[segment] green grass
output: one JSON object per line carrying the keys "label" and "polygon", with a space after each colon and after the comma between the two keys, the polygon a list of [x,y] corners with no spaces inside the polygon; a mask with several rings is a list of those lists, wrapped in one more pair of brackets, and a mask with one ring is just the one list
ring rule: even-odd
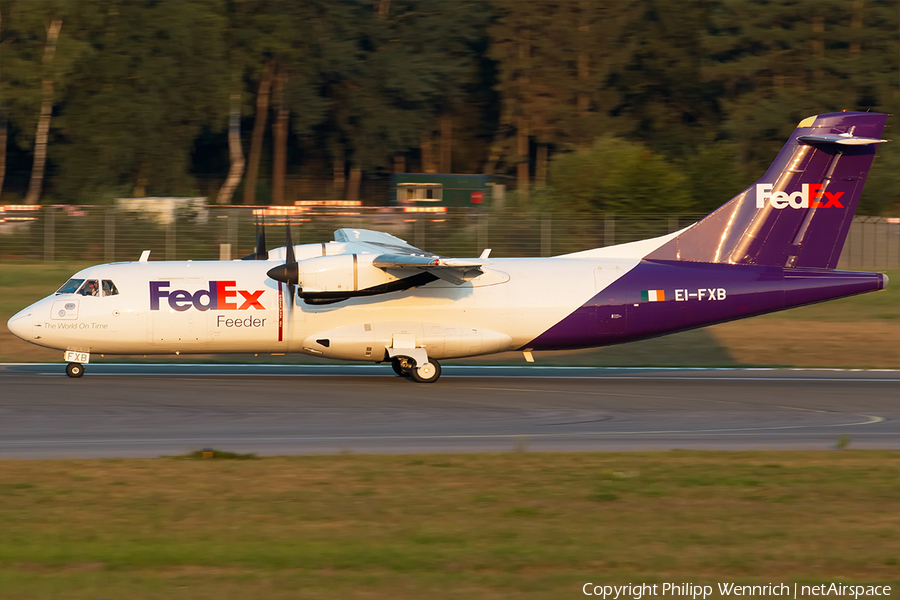
{"label": "green grass", "polygon": [[35,287],[45,291],[45,295],[53,292],[69,279],[73,274],[82,269],[91,266],[91,263],[51,262],[47,263],[39,262],[0,262],[0,289],[10,289]]}
{"label": "green grass", "polygon": [[774,581],[831,581],[900,584],[897,543],[900,452],[846,450],[829,452],[690,452],[603,454],[538,454],[276,457],[250,461],[153,459],[149,460],[3,461],[0,488],[0,592],[3,598],[322,598],[577,598],[583,583],[660,583],[669,581],[768,583]]}

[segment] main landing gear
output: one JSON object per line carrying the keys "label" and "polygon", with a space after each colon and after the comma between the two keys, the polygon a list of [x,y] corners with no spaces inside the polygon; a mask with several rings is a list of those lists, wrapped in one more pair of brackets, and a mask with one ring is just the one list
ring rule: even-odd
{"label": "main landing gear", "polygon": [[84,372],[84,367],[81,363],[69,362],[66,367],[66,373],[69,377],[74,378],[79,378],[83,376]]}
{"label": "main landing gear", "polygon": [[398,356],[391,359],[391,365],[393,370],[397,376],[404,377],[409,376],[409,371],[413,368],[414,362],[407,357]]}
{"label": "main landing gear", "polygon": [[405,356],[396,356],[390,359],[392,368],[397,375],[403,377],[409,377],[419,383],[432,383],[437,381],[441,374],[441,367],[437,360],[431,359],[419,366],[413,358]]}

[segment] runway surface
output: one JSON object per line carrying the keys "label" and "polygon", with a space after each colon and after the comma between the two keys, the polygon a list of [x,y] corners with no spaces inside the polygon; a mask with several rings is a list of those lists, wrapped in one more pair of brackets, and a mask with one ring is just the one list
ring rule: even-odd
{"label": "runway surface", "polygon": [[393,376],[389,366],[212,365],[92,364],[83,379],[66,378],[62,364],[0,364],[0,458],[151,457],[183,453],[207,447],[263,454],[454,452],[497,451],[606,451],[684,449],[831,449],[843,441],[853,448],[900,448],[900,371],[557,368],[547,367],[445,367],[442,379],[436,384],[419,384]]}

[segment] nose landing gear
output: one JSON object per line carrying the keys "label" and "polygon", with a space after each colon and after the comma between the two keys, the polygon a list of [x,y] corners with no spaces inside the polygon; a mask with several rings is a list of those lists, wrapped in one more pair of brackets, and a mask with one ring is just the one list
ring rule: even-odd
{"label": "nose landing gear", "polygon": [[66,367],[66,373],[69,377],[74,378],[79,378],[83,376],[84,372],[84,368],[82,364],[73,362],[69,362]]}

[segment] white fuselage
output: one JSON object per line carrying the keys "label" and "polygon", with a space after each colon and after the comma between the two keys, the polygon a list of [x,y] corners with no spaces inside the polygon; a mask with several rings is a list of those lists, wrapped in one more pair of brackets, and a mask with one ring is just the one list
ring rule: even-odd
{"label": "white fuselage", "polygon": [[36,344],[57,349],[106,354],[273,353],[301,352],[334,358],[380,361],[396,335],[414,336],[416,346],[425,348],[432,358],[448,358],[491,353],[521,348],[636,265],[637,259],[564,258],[498,259],[488,262],[481,275],[458,286],[441,279],[411,290],[345,300],[333,304],[309,305],[295,295],[292,306],[286,286],[265,276],[278,261],[237,261],[135,262],[98,265],[80,271],[73,278],[114,281],[118,294],[109,296],[57,294],[38,301],[9,322],[16,323],[16,334]]}
{"label": "white fuselage", "polygon": [[[314,304],[301,298],[297,288],[271,278],[267,272],[285,261],[286,248],[270,250],[268,260],[201,261],[143,261],[97,265],[76,273],[72,279],[86,282],[76,293],[55,293],[12,316],[7,325],[15,335],[34,344],[66,351],[97,354],[127,354],[300,353],[348,360],[383,361],[389,348],[419,349],[432,358],[454,358],[521,349],[638,265],[644,256],[679,233],[657,238],[550,258],[479,259],[479,270],[465,281],[441,278],[407,290],[344,299],[330,304]],[[293,246],[295,255],[304,267],[302,287],[317,285],[324,290],[361,290],[410,275],[410,270],[372,267],[375,254],[361,245],[332,243]],[[352,276],[317,261],[308,258],[335,256],[334,252],[352,259]],[[96,295],[84,295],[88,282],[101,284]]]}

